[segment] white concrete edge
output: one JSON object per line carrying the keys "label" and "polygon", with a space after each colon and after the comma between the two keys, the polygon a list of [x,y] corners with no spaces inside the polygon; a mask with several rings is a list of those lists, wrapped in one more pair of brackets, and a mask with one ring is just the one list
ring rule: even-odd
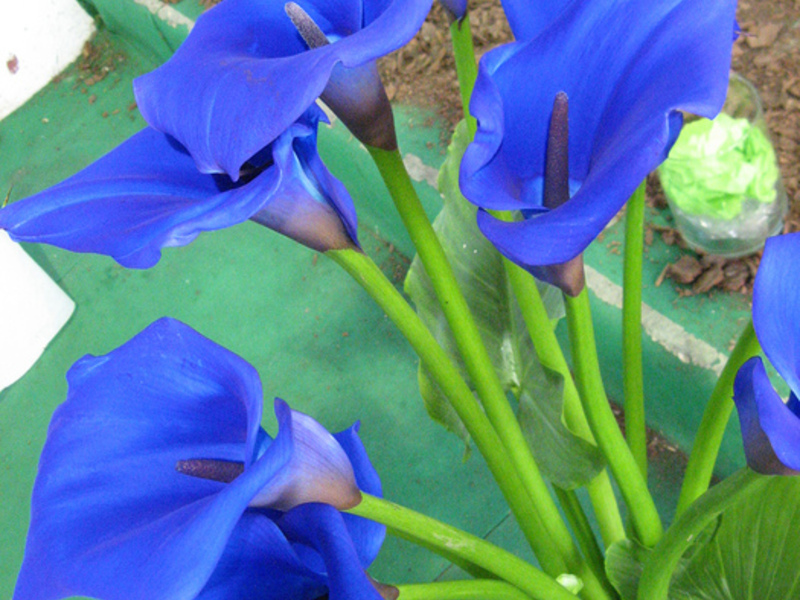
{"label": "white concrete edge", "polygon": [[158,0],[133,0],[134,3],[145,7],[155,16],[171,27],[176,28],[180,26],[185,27],[190,31],[194,27],[195,21],[184,15],[172,6]]}
{"label": "white concrete edge", "polygon": [[[692,335],[681,326],[644,303],[642,307],[642,326],[648,337],[683,362],[707,369],[719,375],[727,361],[728,357],[706,342]],[[616,284],[592,267],[585,266],[587,285],[600,300],[621,310],[623,294],[622,287]]]}
{"label": "white concrete edge", "polygon": [[403,157],[404,165],[411,179],[417,182],[425,182],[436,190],[438,187],[437,181],[439,171],[436,169],[427,165],[416,155],[409,153]]}

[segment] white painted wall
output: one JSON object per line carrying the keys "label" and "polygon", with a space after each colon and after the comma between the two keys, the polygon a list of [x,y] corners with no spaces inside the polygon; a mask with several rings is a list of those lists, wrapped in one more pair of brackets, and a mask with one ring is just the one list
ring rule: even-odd
{"label": "white painted wall", "polygon": [[[94,22],[74,0],[0,0],[0,120],[22,105],[79,56],[85,42],[94,32]],[[67,321],[74,310],[74,303],[5,232],[0,232],[0,391],[17,380],[38,360],[47,345]]]}
{"label": "white painted wall", "polygon": [[79,56],[84,43],[94,31],[93,21],[75,0],[0,0],[0,120],[22,105]]}
{"label": "white painted wall", "polygon": [[39,358],[47,345],[68,320],[74,309],[74,303],[16,243],[12,242],[5,232],[0,231],[0,390],[10,385],[25,374]]}

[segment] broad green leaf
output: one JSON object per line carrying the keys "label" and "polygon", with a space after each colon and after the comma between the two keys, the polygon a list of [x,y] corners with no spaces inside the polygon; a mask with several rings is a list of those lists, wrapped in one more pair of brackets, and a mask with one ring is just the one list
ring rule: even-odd
{"label": "broad green leaf", "polygon": [[[482,235],[476,225],[476,208],[461,195],[458,185],[459,165],[469,138],[463,121],[456,130],[438,181],[444,204],[434,226],[473,314],[494,366],[506,391],[514,394],[519,399],[520,415],[528,441],[544,475],[560,487],[572,488],[591,480],[604,465],[597,448],[571,433],[562,421],[562,381],[544,371],[539,362],[505,273],[502,257]],[[465,379],[469,379],[444,315],[440,308],[431,283],[419,259],[415,257],[405,282],[405,290],[412,299],[421,318],[459,368]],[[420,388],[430,416],[468,444],[469,436],[457,415],[422,366],[419,374]],[[549,314],[554,323],[564,315],[560,291],[541,284],[540,289]]]}
{"label": "broad green leaf", "polygon": [[800,477],[776,477],[760,491],[735,505],[721,516],[719,527],[713,539],[690,562],[682,574],[674,578],[670,588],[670,596],[676,600],[786,600],[800,598]]}
{"label": "broad green leaf", "polygon": [[[800,525],[800,477],[776,477],[760,491],[752,494],[723,513],[699,538],[683,557],[672,578],[668,600],[787,600],[800,598]],[[606,572],[623,600],[635,600],[643,564],[651,551],[628,539],[610,546],[606,556]]]}

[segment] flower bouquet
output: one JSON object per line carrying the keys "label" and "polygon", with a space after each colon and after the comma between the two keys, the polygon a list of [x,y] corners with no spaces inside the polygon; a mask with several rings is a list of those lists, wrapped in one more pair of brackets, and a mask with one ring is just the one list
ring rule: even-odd
{"label": "flower bouquet", "polygon": [[[383,497],[380,460],[371,461],[356,424],[336,434],[280,399],[273,402],[277,429],[271,436],[262,426],[262,376],[247,361],[175,319],[164,317],[105,355],[83,357],[68,371],[68,397],[53,415],[33,491],[31,522],[14,599],[47,600],[82,595],[104,600],[167,599],[532,599],[795,598],[799,594],[793,572],[799,548],[791,522],[800,492],[793,477],[800,469],[796,306],[800,303],[796,268],[800,236],[771,238],[755,283],[752,324],[745,328],[708,402],[689,462],[674,520],[666,530],[648,486],[641,348],[641,283],[644,178],[665,160],[681,129],[684,112],[712,119],[723,106],[736,28],[732,0],[504,1],[503,6],[516,39],[475,61],[466,3],[446,2],[465,116],[454,135],[438,180],[445,206],[433,225],[425,215],[398,151],[392,111],[374,61],[408,42],[430,11],[430,0],[226,0],[201,16],[187,40],[164,65],[134,81],[136,100],[149,126],[93,164],[57,185],[0,209],[0,227],[17,240],[106,255],[129,269],[151,269],[167,247],[188,245],[202,233],[252,221],[322,253],[367,291],[419,357],[418,385],[429,414],[480,454],[535,559],[528,560],[467,531]],[[418,251],[401,294],[360,244],[355,201],[317,153],[317,129],[329,118],[322,104],[367,148]],[[627,203],[623,346],[625,437],[611,412],[599,368],[581,253]],[[378,582],[368,572],[388,532],[443,557],[466,573],[458,581]],[[748,467],[710,488],[715,457],[735,400]],[[792,392],[787,403],[773,389],[758,344]],[[564,313],[568,326],[571,367],[552,327]],[[271,315],[235,315],[255,336]],[[316,361],[304,358],[304,375],[314,377]]]}

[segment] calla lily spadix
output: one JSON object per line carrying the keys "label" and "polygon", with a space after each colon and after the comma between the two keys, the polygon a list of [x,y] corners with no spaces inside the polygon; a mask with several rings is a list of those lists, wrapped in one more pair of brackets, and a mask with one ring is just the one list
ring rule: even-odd
{"label": "calla lily spadix", "polygon": [[140,111],[151,126],[174,137],[186,147],[203,173],[225,172],[235,180],[243,163],[261,148],[269,144],[305,112],[320,96],[364,144],[394,151],[396,144],[391,110],[374,61],[406,44],[420,27],[431,6],[431,0],[300,0],[293,2],[249,0],[227,0],[201,15],[189,36],[170,60],[154,71],[135,80],[134,89]]}
{"label": "calla lily spadix", "polygon": [[275,400],[278,432],[274,440],[261,429],[262,391],[258,373],[245,361],[179,322],[164,318],[106,356],[81,358],[68,373],[68,398],[54,413],[40,462],[32,500],[32,518],[23,564],[14,595],[14,600],[52,600],[78,595],[110,600],[195,599],[236,600],[313,600],[327,593],[331,599],[381,600],[381,594],[364,570],[376,556],[385,534],[383,526],[338,511],[359,504],[362,490],[380,496],[382,486],[357,435],[358,424],[333,436],[314,420]]}
{"label": "calla lily spadix", "polygon": [[734,399],[737,407],[748,465],[757,472],[767,474],[800,474],[800,356],[800,276],[796,268],[800,260],[800,233],[768,238],[755,281],[753,293],[753,325],[758,341],[770,362],[790,388],[789,402],[784,403],[770,382],[761,357],[752,357],[739,369],[734,386]]}
{"label": "calla lily spadix", "polygon": [[[622,207],[643,179],[666,157],[682,125],[682,111],[711,118],[721,110],[727,90],[736,0],[626,0],[618,2],[571,2],[537,36],[500,47],[483,56],[469,111],[478,119],[478,132],[462,160],[460,184],[465,196],[480,207],[478,222],[483,233],[506,257],[536,274],[535,268],[568,262],[578,256]],[[554,98],[563,91],[569,99],[569,200],[551,210],[543,201],[548,134]],[[523,219],[509,223],[492,217],[486,210],[519,211]]]}
{"label": "calla lily spadix", "polygon": [[199,172],[185,149],[173,139],[151,128],[143,130],[82,171],[59,184],[0,210],[0,229],[5,229],[15,241],[41,242],[80,252],[92,252],[111,256],[126,268],[149,268],[159,260],[162,247],[188,245],[200,232],[228,227],[252,219],[318,251],[357,247],[355,208],[345,187],[330,174],[316,152],[317,121],[325,118],[320,108],[313,106],[269,145],[248,160],[235,181],[226,175],[210,175]]}

